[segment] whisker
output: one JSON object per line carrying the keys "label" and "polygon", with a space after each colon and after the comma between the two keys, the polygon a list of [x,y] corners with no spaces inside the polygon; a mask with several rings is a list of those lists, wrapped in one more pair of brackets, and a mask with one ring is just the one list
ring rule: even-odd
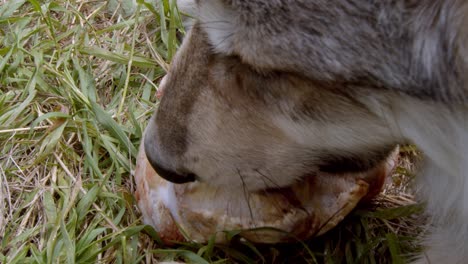
{"label": "whisker", "polygon": [[257,173],[261,176],[262,176],[263,181],[266,183],[265,179],[269,181],[269,182],[273,184],[273,186],[277,188],[281,188],[282,187],[278,184],[272,179],[266,175],[262,173],[261,173],[259,169],[255,169],[253,170]]}
{"label": "whisker", "polygon": [[250,195],[248,191],[247,190],[245,182],[243,177],[238,168],[237,171],[237,172],[241,180],[243,188],[244,196],[247,202],[247,204],[249,211],[252,222],[253,222],[254,218],[253,216],[253,212],[250,203]]}
{"label": "whisker", "polygon": [[234,33],[232,33],[227,35],[226,36],[226,37],[222,39],[222,40],[215,44],[218,46],[219,46],[230,39],[230,38],[234,36]]}
{"label": "whisker", "polygon": [[[272,179],[266,175],[262,173],[257,169],[254,169],[254,171],[261,175],[264,182],[267,186],[265,179],[272,183],[276,188],[280,190],[282,189],[283,191],[275,192],[278,193],[283,197],[293,206],[303,211],[308,215],[310,215],[310,212],[306,209],[302,203],[297,197],[295,193],[288,189],[283,187],[278,184]],[[281,207],[277,206],[278,211],[281,211]]]}

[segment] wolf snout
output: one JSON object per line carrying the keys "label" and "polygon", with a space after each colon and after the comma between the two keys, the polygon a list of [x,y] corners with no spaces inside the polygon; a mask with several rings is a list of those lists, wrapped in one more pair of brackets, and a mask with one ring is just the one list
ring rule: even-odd
{"label": "wolf snout", "polygon": [[189,172],[184,172],[182,173],[175,170],[166,168],[158,159],[158,153],[156,153],[157,149],[151,144],[145,141],[144,145],[147,158],[149,162],[155,171],[163,178],[171,182],[180,184],[190,182],[196,181],[196,174]]}
{"label": "wolf snout", "polygon": [[167,169],[158,164],[159,163],[155,160],[150,158],[150,155],[147,154],[147,157],[151,165],[156,172],[163,178],[169,181],[174,183],[181,184],[195,181],[196,179],[196,175],[192,173],[178,173],[174,171],[170,170]]}
{"label": "wolf snout", "polygon": [[157,135],[155,132],[155,124],[148,126],[145,132],[143,141],[145,153],[148,160],[154,170],[163,178],[171,182],[180,184],[183,183],[192,182],[196,180],[196,175],[188,170],[183,168],[179,168],[173,164],[175,162],[167,162],[168,158],[164,158],[164,151],[161,150],[162,147],[158,144]]}

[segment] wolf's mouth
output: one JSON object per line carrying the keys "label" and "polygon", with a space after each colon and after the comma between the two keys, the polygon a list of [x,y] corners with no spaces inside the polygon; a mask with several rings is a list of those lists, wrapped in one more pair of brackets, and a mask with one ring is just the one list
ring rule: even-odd
{"label": "wolf's mouth", "polygon": [[320,159],[321,161],[319,167],[319,171],[335,174],[351,173],[368,172],[382,164],[382,162],[388,160],[390,156],[395,155],[399,148],[393,145],[389,145],[389,146],[373,150],[368,150],[363,153],[355,153],[352,155],[338,155],[334,153],[329,153],[325,152],[321,155]]}
{"label": "wolf's mouth", "polygon": [[252,192],[211,186],[202,182],[196,182],[185,184],[173,184],[158,176],[147,160],[144,151],[140,149],[135,176],[137,187],[136,195],[145,223],[154,226],[164,241],[171,241],[194,240],[198,242],[207,242],[214,234],[217,242],[227,242],[224,231],[236,229],[240,236],[253,242],[264,243],[273,243],[294,241],[322,234],[334,227],[361,201],[370,199],[380,192],[387,176],[391,173],[396,160],[397,152],[395,152],[375,167],[364,172],[338,174],[323,172],[308,176],[289,187]]}
{"label": "wolf's mouth", "polygon": [[[368,161],[350,169],[347,173],[345,169],[350,168],[349,166],[342,166],[337,169],[333,170],[322,170],[322,173],[326,174],[330,177],[353,177],[364,181],[369,184],[368,193],[361,199],[364,201],[370,200],[381,192],[383,188],[386,181],[392,173],[396,165],[398,159],[399,149],[398,147],[394,147],[391,151],[381,153],[386,155],[384,157],[377,155],[373,161]],[[358,170],[363,168],[366,168],[366,170]],[[378,163],[377,160],[381,160]],[[356,171],[352,170],[356,168]]]}

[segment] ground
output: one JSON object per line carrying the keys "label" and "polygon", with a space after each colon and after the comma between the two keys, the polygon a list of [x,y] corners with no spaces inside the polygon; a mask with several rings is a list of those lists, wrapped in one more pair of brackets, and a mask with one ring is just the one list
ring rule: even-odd
{"label": "ground", "polygon": [[157,233],[150,227],[143,225],[133,194],[135,188],[132,177],[137,151],[145,124],[157,105],[156,95],[158,84],[178,46],[179,39],[184,33],[175,5],[166,0],[136,3],[132,1],[0,0],[0,263],[156,263],[162,260],[176,260],[197,263],[343,263],[405,263],[406,257],[418,250],[416,238],[420,235],[424,217],[419,214],[421,207],[414,202],[410,186],[412,175],[410,168],[416,154],[411,146],[403,148],[401,162],[384,193],[369,205],[362,205],[334,230],[319,238],[287,245],[253,245],[233,237],[231,245],[185,243],[168,246],[158,242]]}

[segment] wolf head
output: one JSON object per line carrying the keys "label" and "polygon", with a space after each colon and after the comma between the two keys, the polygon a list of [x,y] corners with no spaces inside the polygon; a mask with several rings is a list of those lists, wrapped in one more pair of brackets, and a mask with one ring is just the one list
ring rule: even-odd
{"label": "wolf head", "polygon": [[465,35],[452,32],[454,27],[467,19],[458,15],[456,7],[468,9],[461,1],[349,1],[258,1],[199,0],[188,4],[196,9],[190,11],[196,18],[161,85],[164,95],[145,132],[145,147],[147,155],[153,166],[162,176],[174,182],[201,181],[228,187],[255,190],[287,186],[295,181],[320,170],[332,172],[367,170],[386,157],[397,143],[407,142],[408,138],[399,121],[399,103],[409,99],[426,100],[441,103],[464,100],[468,90],[460,88],[462,67],[466,64],[466,57],[459,58],[465,47],[459,44]]}

